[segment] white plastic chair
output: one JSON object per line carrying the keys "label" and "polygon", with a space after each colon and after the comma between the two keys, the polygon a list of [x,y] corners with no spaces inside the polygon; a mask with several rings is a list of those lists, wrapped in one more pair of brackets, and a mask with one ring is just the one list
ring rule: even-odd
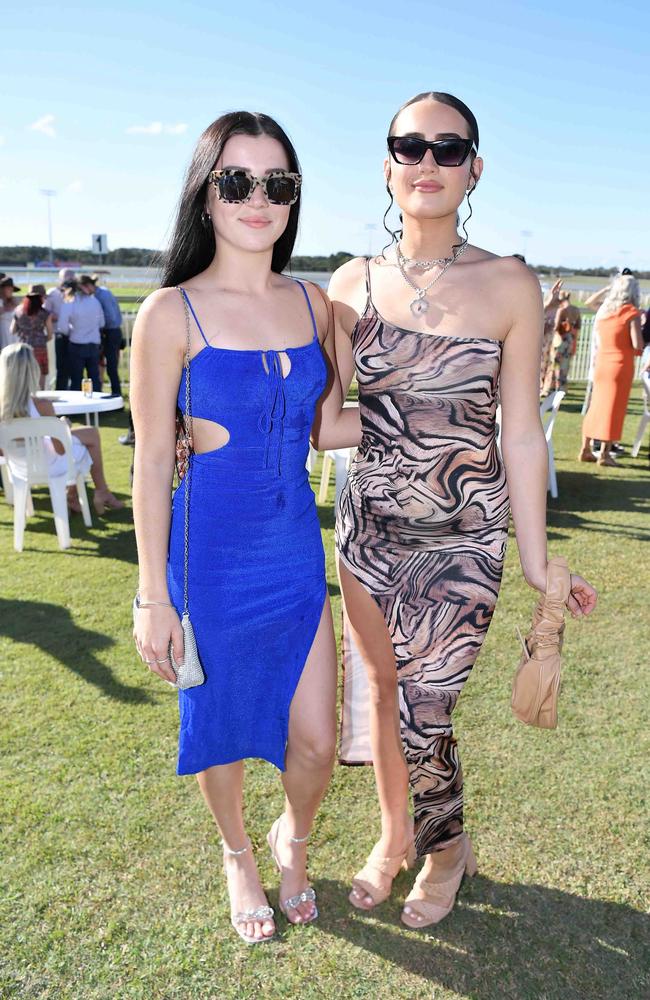
{"label": "white plastic chair", "polygon": [[552,436],[555,422],[559,408],[563,399],[566,394],[565,390],[556,390],[545,398],[540,405],[540,415],[544,429],[548,452],[548,483],[547,488],[551,493],[552,498],[556,499],[558,495],[557,479],[555,466]]}
{"label": "white plastic chair", "polygon": [[324,452],[322,469],[318,495],[318,502],[322,504],[326,502],[332,465],[335,467],[335,505],[338,506],[339,499],[347,478],[347,473],[356,448],[345,448],[341,449],[329,450]]}
{"label": "white plastic chair", "polygon": [[[84,522],[89,528],[92,523],[84,476],[76,471],[72,455],[72,438],[70,428],[57,417],[27,418],[17,419],[0,424],[0,446],[6,459],[14,494],[14,547],[17,552],[22,552],[26,518],[33,513],[30,486],[47,485],[49,489],[59,546],[63,550],[71,545],[66,490],[66,485],[76,485]],[[67,461],[67,470],[61,475],[51,476],[45,437],[55,438],[63,444]]]}
{"label": "white plastic chair", "polygon": [[[540,405],[540,416],[544,430],[548,453],[548,475],[547,488],[555,500],[558,496],[557,479],[554,458],[554,453],[552,441],[552,437],[555,421],[561,402],[566,394],[565,390],[557,390],[546,397]],[[496,410],[497,440],[497,446],[501,451],[502,423],[502,416],[500,403]]]}
{"label": "white plastic chair", "polygon": [[0,456],[0,475],[5,499],[8,504],[13,505],[13,488],[6,460],[4,456]]}
{"label": "white plastic chair", "polygon": [[631,457],[637,457],[639,452],[646,428],[650,422],[650,373],[644,373],[642,377],[642,383],[644,410],[638,426],[637,432],[631,452]]}

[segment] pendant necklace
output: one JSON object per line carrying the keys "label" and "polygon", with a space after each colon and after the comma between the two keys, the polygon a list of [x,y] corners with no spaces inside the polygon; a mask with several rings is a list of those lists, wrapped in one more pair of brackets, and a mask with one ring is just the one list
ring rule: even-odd
{"label": "pendant necklace", "polygon": [[421,288],[415,283],[407,273],[404,265],[402,261],[402,256],[398,246],[397,262],[399,270],[407,283],[416,293],[416,297],[411,302],[409,306],[412,315],[417,318],[425,314],[429,308],[429,303],[427,299],[427,294],[434,285],[439,281],[449,268],[464,252],[468,243],[464,243],[456,250],[451,258],[446,258],[446,262],[438,273],[427,285]]}

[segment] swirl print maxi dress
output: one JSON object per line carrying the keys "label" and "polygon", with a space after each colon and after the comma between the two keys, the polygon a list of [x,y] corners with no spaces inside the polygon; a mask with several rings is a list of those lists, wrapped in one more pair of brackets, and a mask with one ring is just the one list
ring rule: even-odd
{"label": "swirl print maxi dress", "polygon": [[[447,846],[463,831],[463,780],[450,716],[487,633],[499,591],[508,531],[509,505],[504,468],[496,445],[495,420],[502,345],[500,340],[425,334],[386,323],[373,306],[367,269],[367,305],[352,333],[363,435],[340,501],[336,543],[343,563],[368,592],[382,611],[395,653],[401,737],[413,795],[416,845],[419,857]],[[370,763],[368,732],[368,691],[364,668],[344,619],[344,700],[341,748],[341,763]]]}
{"label": "swirl print maxi dress", "polygon": [[[226,349],[210,346],[184,289],[183,294],[206,345],[191,360],[191,416],[219,423],[229,431],[229,441],[218,449],[191,455],[188,472],[173,496],[167,574],[171,599],[179,613],[183,607],[184,491],[190,489],[188,590],[189,610],[206,679],[203,685],[179,691],[180,726],[177,774],[188,774],[249,757],[264,758],[284,771],[290,706],[318,627],[326,597],[325,560],[314,495],[309,484],[306,462],[316,403],[326,384],[326,369],[307,292],[301,284],[310,311],[313,336],[305,346],[272,351]],[[185,411],[185,377],[179,385],[178,406]],[[291,369],[283,376],[281,354],[288,357]]]}

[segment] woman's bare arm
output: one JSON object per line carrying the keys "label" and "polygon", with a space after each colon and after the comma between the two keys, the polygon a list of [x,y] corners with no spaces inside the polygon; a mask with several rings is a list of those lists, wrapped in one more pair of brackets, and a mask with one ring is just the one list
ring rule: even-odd
{"label": "woman's bare arm", "polygon": [[607,286],[590,295],[584,302],[584,306],[591,309],[596,308],[600,305],[606,296],[610,289],[610,286]]}
{"label": "woman's bare arm", "polygon": [[563,279],[557,279],[549,291],[545,294],[543,304],[544,310],[548,309],[559,302],[558,296],[563,284]]}
{"label": "woman's bare arm", "polygon": [[319,401],[311,435],[312,444],[318,450],[323,450],[357,446],[361,439],[361,431],[358,407],[343,407],[351,377],[343,385],[340,368],[342,344],[341,332],[333,305],[327,296],[322,296],[316,291],[316,303],[319,307],[317,315],[320,329],[321,321],[327,333],[321,344],[328,371],[326,387]]}
{"label": "woman's bare arm", "polygon": [[132,336],[130,401],[136,440],[134,458],[133,505],[140,574],[140,592],[143,600],[169,601],[166,579],[166,567],[175,453],[175,424],[176,402],[183,367],[185,318],[178,292],[174,289],[162,289],[148,297],[139,311]]}
{"label": "woman's bare arm", "polygon": [[644,347],[644,343],[641,328],[640,317],[637,315],[632,319],[630,327],[630,335],[633,348],[637,351],[643,351]]}
{"label": "woman's bare arm", "polygon": [[503,348],[500,388],[502,411],[502,451],[506,472],[512,513],[522,569],[526,580],[531,586],[543,591],[546,585],[547,548],[546,539],[546,501],[548,466],[547,448],[539,414],[539,373],[543,328],[543,306],[539,286],[533,275],[522,268],[510,284],[511,322]]}
{"label": "woman's bare arm", "polygon": [[[166,574],[171,511],[171,494],[175,455],[175,420],[177,395],[181,378],[185,345],[185,314],[177,289],[161,289],[147,298],[140,310],[134,327],[131,350],[131,378],[130,397],[135,436],[133,491],[133,507],[139,566],[139,592],[142,603],[157,602],[170,603]],[[178,617],[172,609],[158,605],[140,612],[138,626],[134,634],[140,653],[154,671],[169,680],[175,679],[169,662],[155,663],[166,656],[170,638],[174,644],[174,655],[178,662],[182,659],[183,643]]]}

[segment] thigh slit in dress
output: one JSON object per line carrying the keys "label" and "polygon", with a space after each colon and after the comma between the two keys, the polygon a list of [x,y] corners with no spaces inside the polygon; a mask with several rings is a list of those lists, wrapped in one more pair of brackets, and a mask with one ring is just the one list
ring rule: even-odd
{"label": "thigh slit in dress", "polygon": [[[502,343],[495,339],[435,335],[399,328],[384,321],[373,306],[367,269],[368,303],[352,334],[363,436],[340,500],[337,522],[337,547],[342,561],[381,609],[392,641],[396,664],[401,737],[413,796],[417,852],[421,856],[449,845],[463,831],[463,778],[450,715],[483,643],[498,597],[507,540],[509,505],[504,468],[497,448],[495,422]],[[348,764],[372,763],[368,731],[368,687],[364,667],[344,616],[344,694],[340,760]]]}
{"label": "thigh slit in dress", "polygon": [[[173,496],[167,574],[171,599],[179,613],[183,606],[184,490],[190,489],[188,606],[206,679],[204,685],[179,692],[180,728],[177,774],[188,774],[249,757],[262,758],[284,771],[290,706],[320,621],[326,597],[325,560],[314,495],[310,487],[306,465],[315,406],[326,384],[326,369],[307,292],[301,284],[310,312],[313,336],[305,346],[274,351],[221,349],[209,345],[187,295],[183,292],[206,345],[191,360],[191,415],[221,424],[231,435],[224,447],[190,456],[190,469]],[[178,406],[185,411],[185,375],[179,385]],[[283,377],[280,354],[288,355],[291,370]]]}

